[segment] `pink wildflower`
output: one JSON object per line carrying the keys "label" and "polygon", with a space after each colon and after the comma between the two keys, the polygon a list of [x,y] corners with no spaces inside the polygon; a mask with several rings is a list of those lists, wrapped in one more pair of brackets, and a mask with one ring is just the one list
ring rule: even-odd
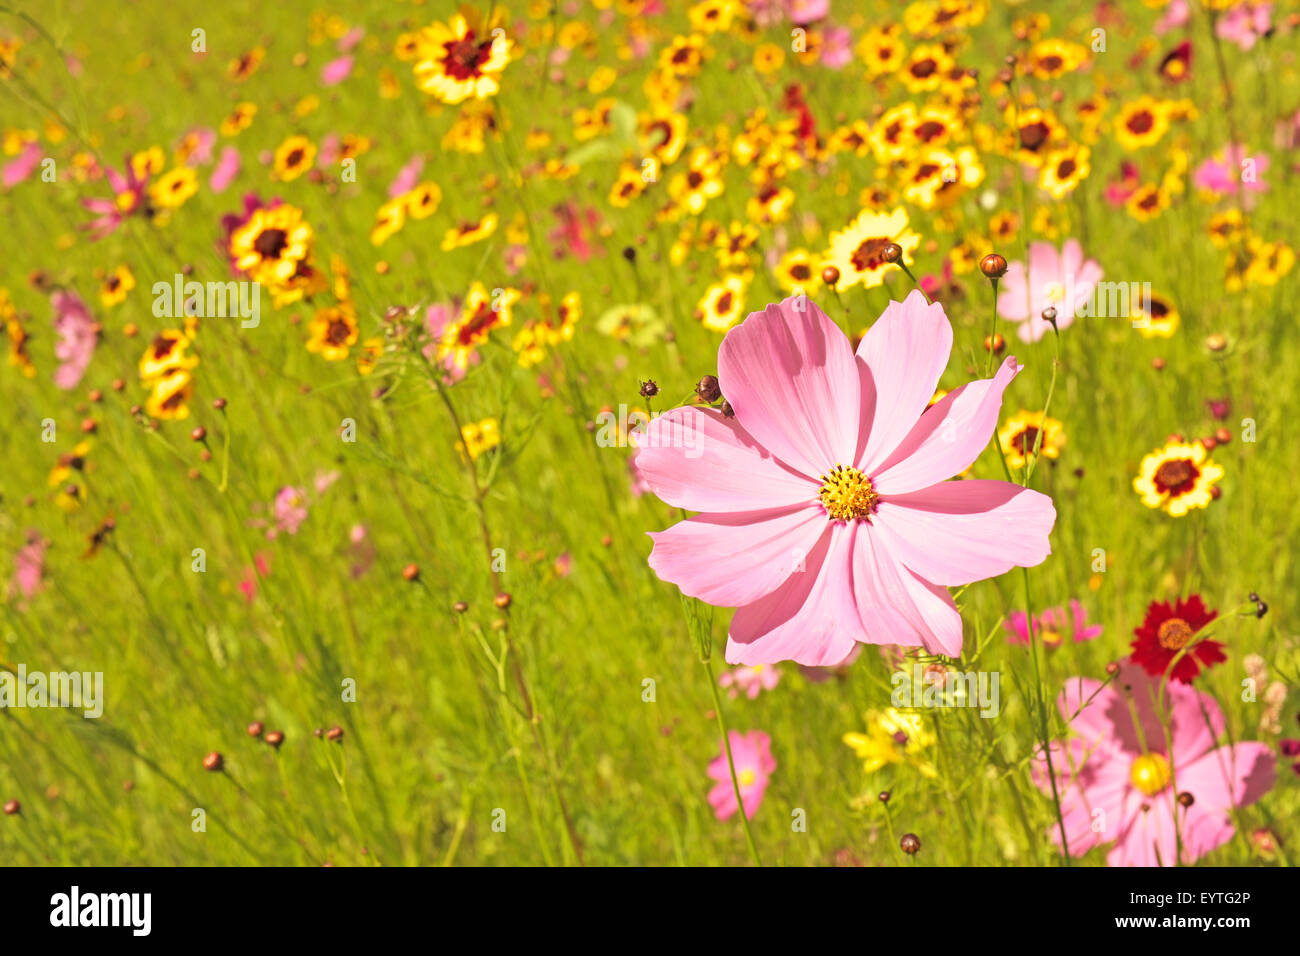
{"label": "pink wildflower", "polygon": [[[771,740],[768,734],[755,730],[743,735],[734,729],[728,734],[740,795],[746,818],[751,819],[761,804],[771,774],[777,767],[771,752]],[[719,820],[725,820],[736,814],[738,808],[725,749],[720,743],[721,753],[708,766],[708,776],[716,782],[707,799]]]}
{"label": "pink wildflower", "polygon": [[744,666],[722,673],[719,677],[719,685],[729,689],[729,696],[734,699],[742,690],[750,700],[756,699],[762,691],[774,689],[780,681],[780,673],[776,667],[761,665]]}
{"label": "pink wildflower", "polygon": [[[1266,743],[1247,742],[1215,747],[1226,726],[1216,700],[1188,685],[1169,683],[1164,688],[1164,709],[1160,709],[1160,684],[1132,664],[1125,664],[1116,679],[1105,687],[1097,680],[1071,677],[1059,699],[1059,709],[1075,735],[1064,744],[1053,744],[1053,759],[1070,853],[1076,857],[1099,845],[1114,841],[1106,859],[1111,866],[1175,865],[1179,842],[1183,863],[1188,865],[1229,840],[1234,832],[1231,809],[1253,803],[1274,785],[1274,757]],[[1040,756],[1034,767],[1036,783],[1045,793],[1050,791],[1045,762]],[[1053,825],[1050,837],[1059,845],[1059,829]],[[1172,746],[1166,747],[1166,726]]]}
{"label": "pink wildflower", "polygon": [[98,330],[87,305],[74,291],[56,290],[50,298],[55,311],[54,326],[59,341],[55,347],[55,354],[61,363],[55,372],[54,382],[61,389],[70,390],[76,387],[83,377],[96,348],[98,340]]}
{"label": "pink wildflower", "polygon": [[1020,323],[1018,334],[1022,341],[1033,342],[1042,338],[1051,328],[1040,316],[1049,305],[1057,311],[1057,329],[1064,329],[1072,323],[1078,310],[1091,300],[1097,283],[1104,273],[1094,260],[1086,260],[1077,240],[1069,239],[1059,252],[1051,243],[1035,242],[1030,244],[1027,278],[1025,262],[1012,262],[1003,278],[998,301],[998,314],[1005,319]]}

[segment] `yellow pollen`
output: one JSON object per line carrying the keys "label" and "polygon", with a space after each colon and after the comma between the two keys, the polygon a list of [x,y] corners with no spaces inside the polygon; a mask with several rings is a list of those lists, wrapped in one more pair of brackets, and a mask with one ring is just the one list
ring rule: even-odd
{"label": "yellow pollen", "polygon": [[1160,646],[1166,650],[1179,651],[1190,641],[1194,633],[1189,624],[1180,618],[1172,618],[1165,621],[1160,625],[1157,636]]}
{"label": "yellow pollen", "polygon": [[756,776],[755,772],[751,769],[746,769],[738,772],[738,780],[740,785],[745,787],[750,786],[755,782]]}
{"label": "yellow pollen", "polygon": [[1050,282],[1044,288],[1044,292],[1047,299],[1052,302],[1058,302],[1063,300],[1065,292],[1064,287],[1060,282]]}
{"label": "yellow pollen", "polygon": [[1132,764],[1130,778],[1134,786],[1146,795],[1151,796],[1159,793],[1169,785],[1171,778],[1170,768],[1167,760],[1163,755],[1156,753],[1146,753],[1137,758]]}
{"label": "yellow pollen", "polygon": [[858,469],[837,464],[828,475],[821,476],[823,483],[818,494],[831,520],[861,520],[869,518],[874,510],[879,497],[869,479]]}

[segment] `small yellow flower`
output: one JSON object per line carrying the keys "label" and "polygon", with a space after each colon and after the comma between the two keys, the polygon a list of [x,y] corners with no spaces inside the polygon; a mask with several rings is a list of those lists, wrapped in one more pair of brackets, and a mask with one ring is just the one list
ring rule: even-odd
{"label": "small yellow flower", "polygon": [[461,429],[462,441],[457,443],[457,450],[463,454],[467,454],[471,461],[477,460],[484,453],[500,445],[501,440],[498,421],[494,418],[487,418],[476,422],[464,424]]}
{"label": "small yellow flower", "polygon": [[1022,410],[1007,420],[998,433],[999,444],[1008,467],[1023,468],[1034,456],[1034,448],[1038,447],[1038,455],[1056,460],[1067,442],[1063,427],[1059,420],[1045,416],[1042,411],[1034,412]]}
{"label": "small yellow flower", "polygon": [[149,189],[151,199],[155,206],[165,209],[177,209],[198,191],[197,175],[193,167],[181,166],[172,170],[152,183]]}
{"label": "small yellow flower", "polygon": [[136,283],[133,274],[127,265],[121,265],[116,268],[106,277],[101,286],[99,296],[101,303],[106,309],[120,304],[135,287]]}
{"label": "small yellow flower", "polygon": [[866,713],[867,733],[850,732],[843,735],[842,741],[863,761],[864,772],[871,774],[889,764],[911,764],[926,778],[935,778],[937,774],[934,765],[923,757],[924,750],[936,743],[936,736],[925,727],[923,716],[918,714],[906,713],[891,707],[883,710],[871,710]]}

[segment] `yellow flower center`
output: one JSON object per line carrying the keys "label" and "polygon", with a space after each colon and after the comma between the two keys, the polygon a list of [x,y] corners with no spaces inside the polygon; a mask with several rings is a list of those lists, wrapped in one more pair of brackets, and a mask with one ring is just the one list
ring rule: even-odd
{"label": "yellow flower center", "polygon": [[1176,651],[1181,650],[1190,640],[1194,633],[1189,624],[1180,618],[1171,618],[1160,625],[1158,632],[1158,641],[1161,647],[1167,650]]}
{"label": "yellow flower center", "polygon": [[1058,302],[1063,300],[1065,292],[1064,287],[1060,282],[1051,282],[1045,286],[1044,291],[1046,298],[1052,302]]}
{"label": "yellow flower center", "polygon": [[1137,758],[1132,764],[1130,778],[1134,786],[1147,796],[1158,794],[1169,785],[1171,778],[1170,768],[1167,760],[1163,755],[1156,753],[1146,753]]}
{"label": "yellow flower center", "polygon": [[823,481],[819,496],[831,520],[860,520],[868,518],[874,510],[879,497],[869,479],[858,469],[837,464],[828,475],[821,476]]}
{"label": "yellow flower center", "polygon": [[738,777],[739,782],[742,787],[746,787],[754,784],[756,777],[755,772],[751,769],[746,769],[739,772]]}

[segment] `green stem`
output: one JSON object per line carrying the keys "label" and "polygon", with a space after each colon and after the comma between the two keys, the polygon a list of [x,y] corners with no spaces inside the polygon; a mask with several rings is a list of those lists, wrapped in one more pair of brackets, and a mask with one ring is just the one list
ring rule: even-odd
{"label": "green stem", "polygon": [[710,657],[703,661],[714,702],[714,712],[723,743],[738,811],[750,853],[756,865],[760,867],[763,865],[754,840],[742,800],[727,728],[723,717],[721,701]]}

